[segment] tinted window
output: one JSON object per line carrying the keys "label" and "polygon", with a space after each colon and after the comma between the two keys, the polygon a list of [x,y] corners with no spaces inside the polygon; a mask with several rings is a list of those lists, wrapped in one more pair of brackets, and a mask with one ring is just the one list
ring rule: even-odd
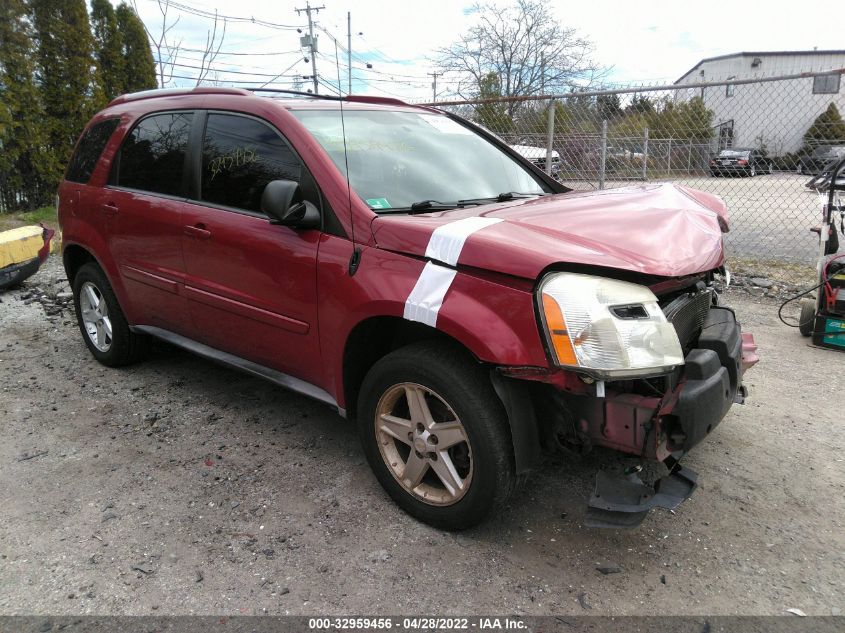
{"label": "tinted window", "polygon": [[119,123],[119,119],[110,119],[100,122],[88,128],[81,138],[74,153],[71,158],[67,169],[66,180],[79,183],[87,183],[91,176],[99,158],[109,139]]}
{"label": "tinted window", "polygon": [[209,113],[203,143],[201,199],[211,203],[260,213],[260,201],[264,188],[268,182],[278,179],[300,180],[302,169],[298,158],[274,129],[257,120],[240,116]]}
{"label": "tinted window", "polygon": [[183,177],[185,157],[192,117],[192,113],[169,113],[151,116],[144,119],[136,126],[124,143],[119,160],[119,172],[116,180],[117,186],[170,195],[181,195],[183,191]]}

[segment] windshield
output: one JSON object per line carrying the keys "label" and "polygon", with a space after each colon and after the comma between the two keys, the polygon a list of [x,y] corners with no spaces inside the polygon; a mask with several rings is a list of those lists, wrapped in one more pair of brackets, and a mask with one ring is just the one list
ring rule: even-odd
{"label": "windshield", "polygon": [[748,150],[723,150],[719,155],[719,157],[742,158],[747,158],[750,153]]}
{"label": "windshield", "polygon": [[[415,203],[431,200],[453,205],[462,200],[494,198],[504,192],[541,195],[545,192],[541,184],[526,169],[505,153],[473,131],[442,115],[411,112],[375,110],[354,110],[344,112],[350,186],[373,210],[408,209]],[[294,114],[324,148],[340,171],[346,176],[344,156],[343,131],[339,110],[294,110]]]}

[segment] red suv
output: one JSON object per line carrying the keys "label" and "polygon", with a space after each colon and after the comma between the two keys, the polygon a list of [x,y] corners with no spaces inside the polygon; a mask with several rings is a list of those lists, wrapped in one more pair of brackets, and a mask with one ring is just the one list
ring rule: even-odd
{"label": "red suv", "polygon": [[58,194],[64,265],[73,288],[80,331],[94,358],[112,367],[139,360],[152,336],[321,400],[357,422],[364,451],[381,485],[409,514],[436,526],[457,530],[475,524],[503,502],[537,462],[541,448],[584,452],[597,445],[668,464],[668,474],[652,487],[635,476],[600,473],[587,511],[589,525],[636,526],[652,506],[675,507],[695,489],[695,475],[677,460],[715,428],[733,403],[743,399],[742,373],[757,360],[752,337],[742,333],[731,309],[718,306],[713,277],[725,273],[722,234],[727,228],[726,206],[713,195],[669,184],[651,184],[589,193],[571,192],[488,131],[447,112],[388,99],[267,97],[239,89],[203,88],[140,93],[119,97],[92,119],[79,141]]}

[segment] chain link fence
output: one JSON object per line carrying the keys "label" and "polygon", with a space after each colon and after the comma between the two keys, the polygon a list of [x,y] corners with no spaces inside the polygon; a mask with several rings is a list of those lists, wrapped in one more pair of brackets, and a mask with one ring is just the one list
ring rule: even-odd
{"label": "chain link fence", "polygon": [[592,190],[659,182],[672,182],[717,194],[727,203],[731,217],[731,230],[725,238],[731,256],[753,259],[812,262],[817,251],[817,238],[808,230],[820,221],[821,196],[806,183],[838,156],[845,156],[845,88],[839,85],[844,68],[833,71],[748,80],[635,87],[621,89],[580,91],[557,96],[443,101],[430,104],[456,113],[493,131],[518,152],[568,186],[577,190]]}

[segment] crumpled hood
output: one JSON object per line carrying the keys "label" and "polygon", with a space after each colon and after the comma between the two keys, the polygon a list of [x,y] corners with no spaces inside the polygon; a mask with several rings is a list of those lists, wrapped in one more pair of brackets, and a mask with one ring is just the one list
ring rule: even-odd
{"label": "crumpled hood", "polygon": [[727,213],[724,203],[712,194],[671,184],[649,184],[592,192],[567,193],[530,200],[522,200],[419,215],[380,215],[372,223],[374,238],[379,248],[424,257],[434,230],[458,220],[479,216],[492,221],[465,237],[457,260],[458,266],[469,266],[534,280],[545,268],[557,263],[573,263],[621,269],[662,276],[682,276],[713,269],[723,264],[722,227],[727,231]]}

